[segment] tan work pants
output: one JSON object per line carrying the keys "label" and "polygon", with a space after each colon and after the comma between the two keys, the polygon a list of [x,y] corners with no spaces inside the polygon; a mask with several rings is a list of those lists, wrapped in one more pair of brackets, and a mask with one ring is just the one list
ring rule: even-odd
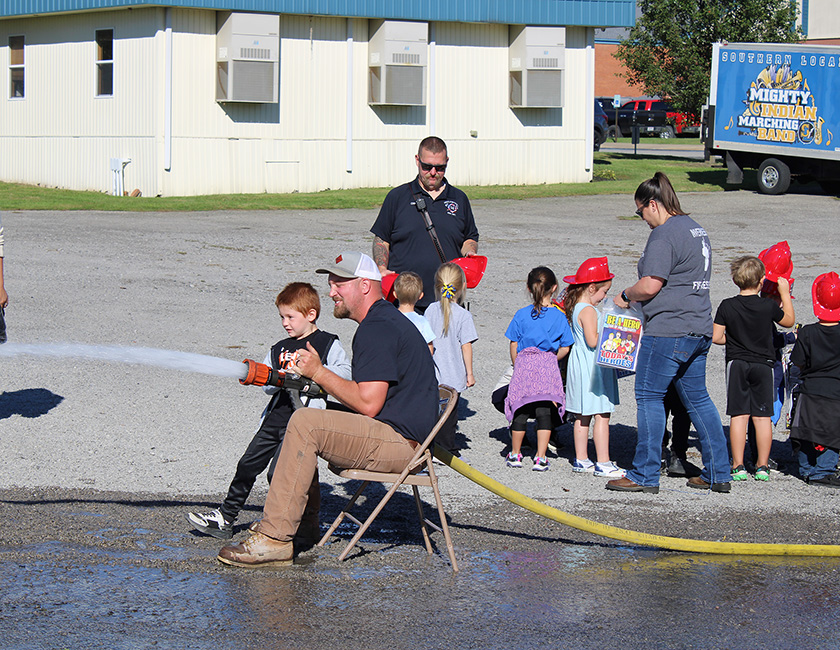
{"label": "tan work pants", "polygon": [[384,472],[401,472],[414,455],[414,448],[408,440],[389,426],[366,416],[341,411],[303,408],[296,410],[289,422],[265,505],[263,518],[259,527],[261,533],[281,541],[291,541],[305,513],[307,517],[317,517],[320,506],[320,491],[318,479],[317,460],[318,456],[339,467]]}

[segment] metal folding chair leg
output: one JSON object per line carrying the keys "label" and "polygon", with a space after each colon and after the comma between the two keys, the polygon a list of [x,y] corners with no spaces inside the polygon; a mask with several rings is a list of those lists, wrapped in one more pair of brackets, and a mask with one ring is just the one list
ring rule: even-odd
{"label": "metal folding chair leg", "polygon": [[[385,473],[359,469],[343,469],[331,466],[330,470],[343,478],[361,480],[361,484],[347,504],[317,544],[323,547],[344,519],[349,519],[357,525],[358,529],[339,556],[339,561],[345,559],[401,485],[411,485],[420,521],[425,548],[430,555],[434,552],[428,528],[442,533],[446,542],[447,550],[453,571],[457,572],[458,568],[451,537],[444,510],[429,448],[442,425],[454,410],[457,394],[452,388],[440,386],[441,405],[445,404],[436,424],[403,471],[399,473]],[[349,512],[367,486],[370,482],[388,483],[393,484],[363,523]],[[441,524],[437,525],[425,517],[418,489],[420,485],[432,488]]]}
{"label": "metal folding chair leg", "polygon": [[349,511],[355,503],[358,498],[369,484],[369,481],[363,481],[352,497],[347,503],[316,546],[323,547],[340,525],[343,520],[347,518],[354,522],[358,527],[363,524],[355,517]]}
{"label": "metal folding chair leg", "polygon": [[425,516],[423,510],[418,488],[413,485],[412,488],[419,517],[421,530],[426,548],[429,555],[433,555],[433,550]]}
{"label": "metal folding chair leg", "polygon": [[[344,560],[384,507],[399,487],[400,483],[395,483],[389,490],[363,524],[360,525],[358,530],[347,546],[339,556],[339,560]],[[349,512],[347,517],[350,517]]]}
{"label": "metal folding chair leg", "polygon": [[437,478],[434,472],[433,463],[430,462],[428,469],[438,511],[441,527],[439,528],[427,520],[425,520],[437,530],[443,533],[446,544],[449,557],[454,572],[458,572],[458,567],[454,551],[454,546],[451,537],[438,485]]}

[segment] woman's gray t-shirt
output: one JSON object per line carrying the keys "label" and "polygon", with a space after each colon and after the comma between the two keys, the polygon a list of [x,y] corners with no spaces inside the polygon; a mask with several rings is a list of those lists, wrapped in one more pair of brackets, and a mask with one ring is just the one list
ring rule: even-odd
{"label": "woman's gray t-shirt", "polygon": [[644,335],[667,337],[677,337],[693,334],[711,337],[713,326],[711,310],[710,287],[712,253],[709,238],[705,230],[687,215],[678,214],[670,217],[662,224],[653,229],[637,266],[639,278],[651,276],[665,280],[662,289],[651,299],[641,303],[645,321]]}

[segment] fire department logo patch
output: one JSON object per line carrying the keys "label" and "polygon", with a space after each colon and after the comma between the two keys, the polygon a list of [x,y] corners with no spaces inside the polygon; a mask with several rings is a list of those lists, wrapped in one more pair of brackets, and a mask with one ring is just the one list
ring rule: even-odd
{"label": "fire department logo patch", "polygon": [[449,200],[444,202],[444,205],[448,214],[453,216],[456,215],[459,207],[457,202]]}

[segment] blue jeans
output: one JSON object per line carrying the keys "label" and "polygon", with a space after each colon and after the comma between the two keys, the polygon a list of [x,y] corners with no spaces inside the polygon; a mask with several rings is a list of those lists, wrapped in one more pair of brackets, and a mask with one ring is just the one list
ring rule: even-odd
{"label": "blue jeans", "polygon": [[813,443],[806,441],[802,441],[798,454],[800,476],[803,478],[818,479],[835,473],[839,455],[837,450],[826,448],[821,452],[815,449]]}
{"label": "blue jeans", "polygon": [[704,467],[700,476],[708,483],[721,483],[731,481],[729,452],[719,413],[708,393],[706,386],[706,361],[711,342],[710,337],[687,335],[677,338],[646,336],[642,338],[638,354],[635,388],[638,436],[633,468],[627,472],[627,478],[641,486],[659,486],[662,438],[666,425],[664,398],[672,379],[680,398],[687,409],[699,437]]}

